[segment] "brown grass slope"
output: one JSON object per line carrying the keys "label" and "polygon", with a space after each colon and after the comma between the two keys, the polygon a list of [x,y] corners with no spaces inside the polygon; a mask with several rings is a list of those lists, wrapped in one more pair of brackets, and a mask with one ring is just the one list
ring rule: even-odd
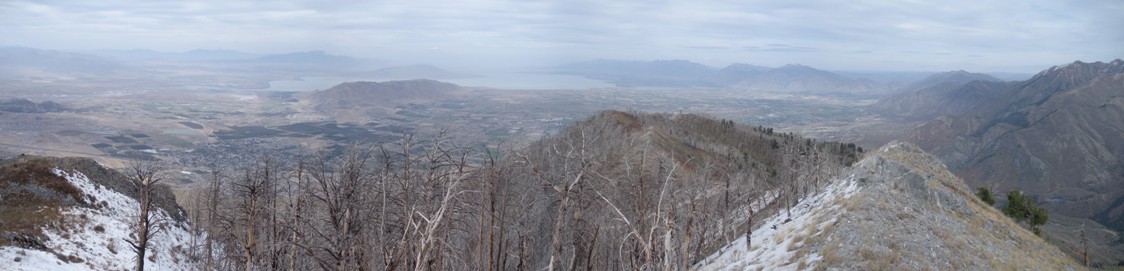
{"label": "brown grass slope", "polygon": [[849,173],[860,187],[856,194],[842,203],[847,211],[842,213],[833,227],[817,236],[807,237],[812,243],[804,246],[824,257],[816,269],[841,270],[1078,270],[1083,268],[1073,259],[975,197],[963,182],[947,170],[937,158],[908,143],[893,142],[860,161]]}

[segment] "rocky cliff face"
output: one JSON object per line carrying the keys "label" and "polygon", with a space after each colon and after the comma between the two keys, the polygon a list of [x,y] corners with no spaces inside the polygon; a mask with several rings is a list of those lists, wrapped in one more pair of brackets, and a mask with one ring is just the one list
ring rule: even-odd
{"label": "rocky cliff face", "polygon": [[836,179],[821,192],[803,198],[790,216],[781,211],[756,227],[747,249],[745,236],[695,266],[701,270],[813,269],[872,270],[1011,270],[1028,269],[1073,270],[1081,268],[1071,258],[976,198],[962,181],[947,170],[937,158],[908,143],[892,142],[864,159]]}

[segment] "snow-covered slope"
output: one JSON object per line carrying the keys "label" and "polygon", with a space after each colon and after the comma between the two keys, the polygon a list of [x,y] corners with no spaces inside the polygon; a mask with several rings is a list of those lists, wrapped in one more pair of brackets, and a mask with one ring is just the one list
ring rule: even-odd
{"label": "snow-covered slope", "polygon": [[[0,270],[133,270],[136,255],[125,240],[130,239],[130,223],[135,220],[137,200],[93,182],[80,172],[66,172],[54,168],[54,173],[63,177],[80,190],[84,198],[92,200],[91,207],[73,206],[61,207],[62,220],[43,226],[45,251],[15,247],[0,246]],[[145,267],[149,270],[193,270],[197,269],[188,256],[193,249],[191,243],[201,239],[200,235],[193,238],[185,222],[178,222],[163,209],[156,208],[156,219],[164,224],[151,241]]]}
{"label": "snow-covered slope", "polygon": [[821,260],[822,256],[799,249],[809,241],[808,237],[820,235],[835,224],[842,207],[839,203],[852,196],[859,189],[852,175],[847,178],[835,181],[817,194],[812,194],[799,201],[798,205],[791,210],[791,215],[783,211],[765,220],[761,227],[753,232],[750,239],[750,247],[747,251],[745,236],[737,239],[728,246],[702,261],[697,270],[804,270]]}
{"label": "snow-covered slope", "polygon": [[1071,270],[1080,269],[1074,260],[975,197],[959,178],[952,174],[933,156],[908,143],[893,142],[860,161],[821,191],[803,198],[792,210],[790,218],[783,210],[762,222],[751,236],[751,247],[747,250],[744,236],[695,265],[697,270],[925,270]]}

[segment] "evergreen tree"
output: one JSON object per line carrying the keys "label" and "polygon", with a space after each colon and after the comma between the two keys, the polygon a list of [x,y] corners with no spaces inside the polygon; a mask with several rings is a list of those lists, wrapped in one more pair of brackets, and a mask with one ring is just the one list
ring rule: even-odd
{"label": "evergreen tree", "polygon": [[1040,234],[1040,229],[1037,227],[1044,224],[1048,221],[1048,215],[1045,210],[1035,204],[1031,198],[1026,196],[1021,191],[1013,190],[1007,194],[1008,201],[1008,205],[1002,209],[1003,213],[1019,222],[1026,222],[1036,234]]}
{"label": "evergreen tree", "polygon": [[977,190],[976,194],[979,198],[990,206],[994,206],[995,202],[994,196],[992,192],[989,188],[985,187],[978,187]]}

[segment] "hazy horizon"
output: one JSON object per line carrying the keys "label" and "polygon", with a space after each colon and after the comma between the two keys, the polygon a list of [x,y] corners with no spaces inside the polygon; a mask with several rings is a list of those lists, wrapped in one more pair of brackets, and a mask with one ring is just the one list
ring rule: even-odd
{"label": "hazy horizon", "polygon": [[707,1],[685,3],[607,2],[566,2],[468,1],[463,2],[413,1],[348,4],[293,1],[262,3],[250,1],[210,1],[160,2],[101,1],[97,3],[72,1],[8,1],[1,3],[0,45],[72,51],[147,49],[164,52],[181,52],[199,49],[220,49],[267,54],[322,50],[332,54],[382,60],[397,64],[431,64],[458,69],[492,69],[547,66],[596,59],[645,60],[684,59],[719,68],[737,62],[774,67],[794,62],[826,70],[869,71],[948,71],[1035,73],[1045,68],[1078,60],[1090,62],[1124,58],[1124,32],[1117,28],[1124,23],[1124,1],[1089,1],[1081,3],[1058,3],[1054,1],[946,2],[935,3],[867,1],[838,2],[824,1],[793,3]]}

